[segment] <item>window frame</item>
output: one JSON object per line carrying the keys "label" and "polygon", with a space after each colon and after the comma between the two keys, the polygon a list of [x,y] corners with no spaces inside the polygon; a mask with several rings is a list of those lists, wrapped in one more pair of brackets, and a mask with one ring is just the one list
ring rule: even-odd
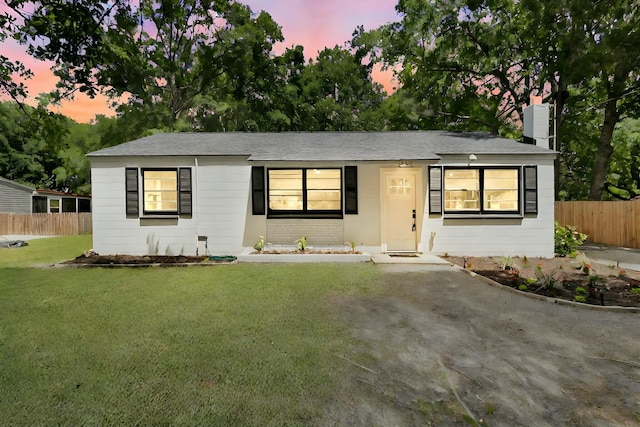
{"label": "window frame", "polygon": [[[442,178],[441,185],[442,191],[441,195],[442,199],[442,214],[446,216],[515,216],[523,216],[523,202],[524,190],[522,166],[443,166],[442,171]],[[511,170],[517,172],[517,192],[518,198],[516,210],[491,210],[485,209],[485,170]],[[479,185],[478,189],[479,197],[478,201],[479,205],[478,209],[471,209],[459,210],[446,208],[446,173],[452,170],[478,170],[478,175]]]}
{"label": "window frame", "polygon": [[[266,187],[264,192],[266,196],[267,218],[315,218],[320,219],[324,218],[335,219],[342,219],[344,208],[344,192],[345,188],[344,179],[344,172],[342,167],[277,167],[273,168],[267,168],[266,173]],[[337,210],[312,210],[308,208],[307,172],[315,170],[334,170],[339,172],[339,182],[340,208]],[[271,184],[270,171],[277,170],[302,171],[302,198],[303,206],[302,210],[275,210],[271,208],[270,200]]]}
{"label": "window frame", "polygon": [[[163,216],[172,215],[176,216],[180,214],[180,185],[179,168],[141,168],[142,194],[142,211],[144,216],[155,216],[153,215]],[[145,172],[174,172],[176,176],[176,188],[175,192],[176,196],[176,210],[147,210],[145,196],[146,196],[145,185]]]}

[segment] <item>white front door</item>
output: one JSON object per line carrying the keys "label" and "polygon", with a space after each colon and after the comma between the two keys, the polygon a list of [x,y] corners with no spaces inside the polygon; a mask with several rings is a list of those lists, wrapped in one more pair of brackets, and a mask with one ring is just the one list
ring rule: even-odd
{"label": "white front door", "polygon": [[384,199],[385,207],[384,212],[386,228],[386,247],[389,252],[399,251],[406,252],[417,251],[417,214],[416,209],[419,171],[398,169],[397,171],[384,171],[385,195]]}

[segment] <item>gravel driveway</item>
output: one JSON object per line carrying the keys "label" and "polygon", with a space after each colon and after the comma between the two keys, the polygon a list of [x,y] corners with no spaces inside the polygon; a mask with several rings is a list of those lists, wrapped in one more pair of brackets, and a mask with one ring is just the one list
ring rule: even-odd
{"label": "gravel driveway", "polygon": [[352,332],[359,344],[353,354],[336,356],[336,362],[347,369],[333,403],[327,407],[323,424],[359,426],[424,425],[447,426],[489,425],[496,426],[640,426],[640,315],[632,313],[605,312],[560,305],[529,298],[493,287],[454,268],[383,265],[383,290],[374,297],[350,297],[337,303],[337,316]]}

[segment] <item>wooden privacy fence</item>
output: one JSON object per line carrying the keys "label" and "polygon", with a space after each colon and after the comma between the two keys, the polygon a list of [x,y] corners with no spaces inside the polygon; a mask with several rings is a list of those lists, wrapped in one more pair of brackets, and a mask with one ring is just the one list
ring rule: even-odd
{"label": "wooden privacy fence", "polygon": [[578,231],[588,235],[587,241],[632,248],[640,248],[640,200],[632,201],[567,201],[555,202],[555,219],[561,226],[570,225],[576,226]]}
{"label": "wooden privacy fence", "polygon": [[92,220],[91,213],[46,213],[24,214],[0,213],[0,235],[4,234],[25,235],[71,235],[90,234],[92,231]]}

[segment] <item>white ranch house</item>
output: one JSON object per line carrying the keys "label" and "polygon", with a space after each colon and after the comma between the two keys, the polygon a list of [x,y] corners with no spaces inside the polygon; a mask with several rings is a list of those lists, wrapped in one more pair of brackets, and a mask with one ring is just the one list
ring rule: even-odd
{"label": "white ranch house", "polygon": [[158,134],[91,153],[92,174],[94,250],[101,254],[182,254],[187,255],[204,254],[204,243],[213,255],[237,255],[251,247],[263,235],[270,244],[294,246],[294,241],[304,235],[311,246],[343,246],[345,242],[355,241],[359,250],[375,253],[408,252],[475,256],[508,255],[552,257],[554,253],[554,162],[556,151],[482,133],[458,133],[438,131],[397,132],[186,133]]}

